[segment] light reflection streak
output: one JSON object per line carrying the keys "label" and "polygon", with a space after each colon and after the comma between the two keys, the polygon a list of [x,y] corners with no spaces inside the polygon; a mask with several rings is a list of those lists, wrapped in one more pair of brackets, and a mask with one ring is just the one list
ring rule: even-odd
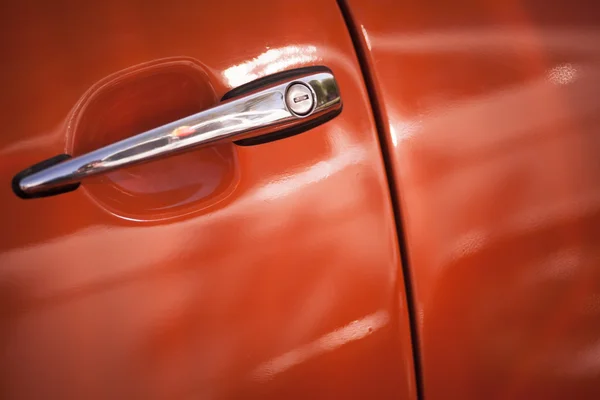
{"label": "light reflection streak", "polygon": [[[208,246],[211,241],[210,237],[202,234],[190,234],[198,225],[194,219],[154,227],[151,231],[142,227],[114,228],[94,227],[29,247],[19,248],[0,254],[0,264],[4,267],[2,277],[9,280],[18,278],[29,282],[29,295],[34,298],[46,298],[74,288],[113,279],[124,274],[129,274],[187,251],[181,235],[194,237],[194,246]],[[349,141],[342,128],[331,133],[331,156],[300,171],[284,175],[263,185],[259,185],[256,189],[220,211],[220,218],[239,217],[260,214],[265,201],[282,200],[301,191],[307,194],[306,188],[313,186],[315,191],[322,191],[323,187],[313,185],[341,173],[349,166],[362,163],[368,155],[365,148]],[[280,222],[292,213],[289,207],[297,207],[296,203],[281,201],[281,212],[259,225],[255,229],[270,229],[269,221]],[[51,268],[40,270],[39,266],[47,259],[62,260]],[[83,269],[76,255],[86,258],[88,264]],[[98,257],[88,257],[89,254],[102,255]],[[345,200],[350,202],[351,196],[346,195]],[[146,248],[152,248],[153,252],[146,252]],[[338,200],[334,207],[341,206]],[[67,259],[63,254],[71,254]]]}
{"label": "light reflection streak", "polygon": [[361,147],[352,145],[341,131],[332,142],[332,157],[318,162],[302,171],[292,175],[282,177],[258,188],[254,195],[257,199],[252,199],[247,206],[249,207],[259,199],[259,201],[270,200],[292,194],[301,190],[305,187],[313,183],[323,180],[332,175],[340,172],[350,165],[359,163],[366,158],[365,149]]}
{"label": "light reflection streak", "polygon": [[389,126],[392,143],[395,148],[398,147],[399,142],[401,142],[412,137],[417,132],[422,128],[422,123],[421,119],[411,120],[401,120],[403,118],[395,117],[390,120],[395,121],[400,121],[393,124],[392,122]]}
{"label": "light reflection streak", "polygon": [[370,35],[370,42],[374,44],[378,51],[400,51],[421,53],[440,52],[462,52],[466,53],[483,51],[490,52],[513,52],[520,49],[526,49],[539,48],[540,44],[539,40],[540,36],[544,38],[544,50],[550,52],[564,52],[568,54],[582,53],[587,54],[600,52],[597,43],[600,36],[600,30],[584,30],[580,29],[568,30],[545,30],[533,36],[529,30],[509,29],[475,29],[465,30],[449,30],[411,35],[407,33],[398,34]]}
{"label": "light reflection streak", "polygon": [[270,379],[276,375],[319,355],[332,351],[348,343],[362,339],[385,326],[389,323],[389,315],[387,311],[378,311],[363,318],[352,322],[345,326],[322,336],[316,340],[310,343],[290,351],[259,365],[251,374],[252,378],[261,381]]}
{"label": "light reflection streak", "polygon": [[317,47],[311,45],[292,45],[279,48],[269,49],[258,56],[250,60],[228,68],[223,71],[223,75],[231,87],[236,87],[264,76],[288,69],[290,67],[310,64],[316,60]]}
{"label": "light reflection streak", "polygon": [[[520,141],[524,138],[553,127],[558,123],[573,118],[572,109],[562,106],[556,102],[556,87],[550,85],[546,76],[541,76],[518,85],[484,95],[465,99],[453,103],[451,107],[445,105],[427,110],[425,114],[411,120],[394,114],[390,115],[390,121],[402,121],[402,124],[395,123],[396,132],[402,127],[416,124],[414,128],[409,129],[398,137],[418,139],[418,136],[427,137],[435,132],[436,140],[420,140],[418,146],[427,146],[427,150],[442,154],[451,154],[454,158],[459,154],[466,160],[469,155],[476,155],[487,149],[501,148],[514,141]],[[596,100],[600,77],[595,64],[578,67],[577,78],[570,85],[561,87],[565,90],[560,92],[560,96],[568,96],[572,104],[577,104],[576,113],[577,118],[596,115],[598,107]],[[412,135],[416,129],[421,133],[417,136]],[[545,99],[545,101],[531,101],[531,99]],[[512,153],[507,154],[512,157]]]}
{"label": "light reflection streak", "polygon": [[369,50],[372,50],[372,46],[370,38],[368,32],[362,24],[361,26],[361,30],[363,35],[365,39],[366,44]]}

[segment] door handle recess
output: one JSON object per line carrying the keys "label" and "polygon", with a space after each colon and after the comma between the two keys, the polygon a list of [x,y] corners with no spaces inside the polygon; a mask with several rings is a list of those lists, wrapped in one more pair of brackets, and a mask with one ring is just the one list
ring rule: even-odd
{"label": "door handle recess", "polygon": [[49,196],[75,190],[83,179],[113,170],[165,157],[195,148],[241,139],[248,140],[302,125],[312,127],[329,119],[341,111],[342,104],[337,82],[330,71],[321,68],[320,72],[304,72],[275,82],[271,79],[262,79],[267,83],[249,92],[230,99],[214,107],[73,158],[63,154],[41,162],[18,173],[11,184],[16,195],[22,198],[32,198]]}

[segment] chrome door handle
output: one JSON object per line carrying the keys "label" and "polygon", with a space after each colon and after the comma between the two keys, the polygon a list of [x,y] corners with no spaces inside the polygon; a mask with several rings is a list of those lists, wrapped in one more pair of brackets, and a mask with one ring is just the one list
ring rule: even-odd
{"label": "chrome door handle", "polygon": [[60,188],[77,186],[81,180],[113,170],[171,155],[179,152],[220,142],[236,140],[250,133],[254,136],[267,134],[317,119],[328,114],[337,113],[341,110],[341,99],[337,83],[331,72],[319,72],[301,75],[245,94],[193,115],[139,134],[80,156],[72,158],[65,156],[51,159],[24,170],[13,179],[13,189],[18,196],[24,198],[42,197],[67,191]]}

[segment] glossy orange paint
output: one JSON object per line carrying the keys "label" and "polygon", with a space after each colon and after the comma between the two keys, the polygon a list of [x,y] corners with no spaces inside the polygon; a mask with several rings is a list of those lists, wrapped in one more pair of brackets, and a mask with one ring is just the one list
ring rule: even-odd
{"label": "glossy orange paint", "polygon": [[[367,96],[351,40],[335,2],[305,1],[301,8],[282,1],[250,2],[116,1],[91,2],[86,1],[2,1],[0,95],[3,129],[0,139],[0,218],[3,230],[0,243],[0,398],[162,399],[187,398],[415,398],[412,355],[395,228],[383,164]],[[225,145],[147,164],[56,197],[23,201],[10,192],[10,180],[16,172],[38,161],[66,151],[76,153],[111,140],[100,127],[113,128],[123,136],[156,118],[163,120],[212,103],[231,88],[278,71],[308,65],[326,65],[332,69],[340,85],[345,109],[336,119],[298,136],[254,147]],[[184,57],[200,68],[197,81],[178,74],[159,77],[99,96],[73,137],[69,136],[87,91],[108,76],[150,62]],[[224,184],[221,198],[209,186],[215,178]],[[180,202],[204,190],[199,197],[179,209]],[[110,184],[123,189],[119,199]]]}
{"label": "glossy orange paint", "polygon": [[[67,117],[64,132],[68,154],[81,155],[139,133],[193,114],[216,105],[218,100],[210,79],[203,66],[193,59],[181,57],[171,57],[137,65],[111,75],[98,82],[84,94]],[[148,163],[120,169],[86,181],[83,189],[101,207],[121,217],[140,221],[166,219],[200,211],[215,205],[230,195],[239,182],[240,173],[234,146],[230,142],[167,158],[160,162]]]}
{"label": "glossy orange paint", "polygon": [[396,184],[405,235],[415,307],[422,374],[424,399],[596,399],[600,397],[600,157],[600,7],[594,1],[502,1],[429,3],[414,1],[347,1],[368,62],[384,126],[386,145]]}

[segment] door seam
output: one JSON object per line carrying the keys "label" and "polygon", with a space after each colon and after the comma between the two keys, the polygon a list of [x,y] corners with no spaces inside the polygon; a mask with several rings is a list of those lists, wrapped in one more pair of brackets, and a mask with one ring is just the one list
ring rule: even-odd
{"label": "door seam", "polygon": [[[368,50],[363,37],[355,23],[348,5],[345,0],[336,0],[352,41],[356,54],[366,89],[374,120],[381,153],[384,164],[386,178],[388,185],[396,230],[401,262],[401,268],[404,281],[408,314],[410,326],[411,342],[417,399],[423,400],[422,371],[418,330],[418,323],[413,286],[409,266],[409,260],[404,228],[400,205],[398,186],[394,175],[390,153],[386,139],[386,127],[383,109],[376,92],[376,81],[374,72],[368,63]],[[398,306],[398,300],[395,305]]]}

